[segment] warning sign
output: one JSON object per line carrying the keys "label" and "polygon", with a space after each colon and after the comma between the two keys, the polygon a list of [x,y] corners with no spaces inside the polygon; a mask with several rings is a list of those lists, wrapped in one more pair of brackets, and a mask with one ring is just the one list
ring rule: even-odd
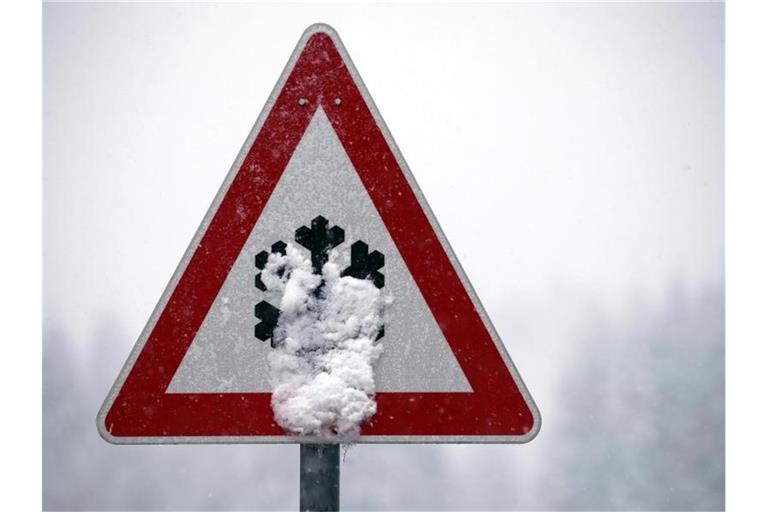
{"label": "warning sign", "polygon": [[273,384],[270,379],[269,355],[280,342],[276,333],[281,316],[281,299],[267,284],[267,267],[290,248],[307,256],[313,274],[321,275],[329,258],[337,262],[340,275],[366,280],[391,299],[374,339],[384,348],[375,362],[375,413],[362,425],[358,442],[527,442],[539,429],[539,415],[504,347],[470,285],[335,32],[329,26],[317,25],[308,28],[169,284],[97,417],[101,436],[113,443],[247,442],[305,442],[313,440],[286,431],[276,422],[271,403]]}

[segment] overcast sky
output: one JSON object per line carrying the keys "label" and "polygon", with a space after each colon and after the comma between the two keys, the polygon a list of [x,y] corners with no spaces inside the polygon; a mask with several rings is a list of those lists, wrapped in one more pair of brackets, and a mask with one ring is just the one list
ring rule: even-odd
{"label": "overcast sky", "polygon": [[[78,310],[89,313],[113,309],[137,328],[144,323],[262,107],[304,27],[325,19],[338,30],[381,112],[481,298],[489,304],[511,291],[536,297],[559,281],[588,288],[611,303],[626,291],[655,294],[673,279],[693,283],[722,276],[723,52],[722,5],[533,5],[529,6],[343,6],[332,9],[307,5],[205,6],[169,5],[45,6],[45,236],[48,304],[67,304],[76,294]],[[491,250],[510,263],[501,273],[490,273],[485,263]],[[67,313],[56,318],[75,330],[88,324],[86,316]]]}

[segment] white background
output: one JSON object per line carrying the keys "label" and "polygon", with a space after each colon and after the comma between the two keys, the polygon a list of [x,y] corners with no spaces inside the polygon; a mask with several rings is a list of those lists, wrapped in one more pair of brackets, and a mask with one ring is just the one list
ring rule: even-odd
{"label": "white background", "polygon": [[337,29],[540,408],[544,424],[540,437],[526,447],[363,447],[354,449],[345,463],[343,505],[349,508],[717,508],[722,502],[723,24],[722,5],[633,5],[351,6],[47,5],[44,11],[44,308],[45,366],[44,505],[48,507],[149,508],[291,507],[295,496],[295,447],[184,447],[168,449],[108,447],[97,438],[90,418],[151,311],[303,29],[313,21],[328,21]]}
{"label": "white background", "polygon": [[[306,5],[285,10],[263,6],[217,8],[173,6],[61,9],[65,14],[46,12],[45,145],[46,324],[66,333],[69,344],[87,353],[94,344],[94,317],[112,314],[124,332],[115,343],[125,354],[160,292],[304,25],[320,20],[331,22],[339,31],[448,236],[491,314],[547,419],[544,403],[555,404],[560,370],[585,321],[582,308],[619,324],[633,315],[638,301],[650,308],[663,307],[671,282],[693,293],[710,286],[722,291],[722,6],[496,6],[464,12],[458,7],[396,13],[372,13],[375,23],[362,24],[366,14],[346,6],[317,15]],[[529,458],[546,459],[545,431],[537,441],[525,447],[483,449],[487,455],[539,452]],[[516,507],[515,502],[481,494],[458,508]],[[487,243],[491,239],[504,269],[489,273]],[[445,467],[480,447],[440,452]],[[484,473],[491,460],[476,458],[475,472]],[[450,469],[439,482],[442,493],[452,480]],[[54,19],[62,19],[63,33],[55,36]],[[489,77],[491,86],[477,87],[477,77]],[[364,447],[350,452],[351,465]],[[498,318],[512,316],[506,328]],[[426,446],[421,453],[439,453]]]}

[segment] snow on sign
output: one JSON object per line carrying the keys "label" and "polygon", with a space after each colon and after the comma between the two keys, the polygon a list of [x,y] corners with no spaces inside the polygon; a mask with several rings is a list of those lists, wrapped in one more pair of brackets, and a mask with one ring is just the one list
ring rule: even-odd
{"label": "snow on sign", "polygon": [[99,432],[112,443],[278,442],[328,442],[328,436],[350,435],[358,442],[527,442],[539,429],[539,414],[334,30],[324,25],[313,25],[304,35],[98,415]]}

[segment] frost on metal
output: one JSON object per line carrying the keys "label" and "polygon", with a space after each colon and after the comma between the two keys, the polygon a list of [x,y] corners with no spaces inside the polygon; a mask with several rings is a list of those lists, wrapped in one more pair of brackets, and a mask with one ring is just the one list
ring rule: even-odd
{"label": "frost on metal", "polygon": [[337,255],[333,249],[344,241],[344,231],[337,226],[329,228],[327,219],[320,216],[312,220],[311,227],[303,226],[296,230],[295,240],[302,248],[281,242],[274,243],[271,251],[257,254],[255,263],[258,270],[255,286],[280,298],[277,306],[262,300],[255,308],[256,315],[261,321],[256,325],[255,336],[263,340],[271,339],[272,349],[268,356],[272,389],[272,406],[276,420],[284,429],[299,435],[333,436],[349,440],[359,434],[361,425],[376,413],[374,366],[384,347],[377,341],[383,334],[383,314],[386,301],[382,293],[384,277],[380,270],[384,263],[382,254],[377,251],[369,253],[367,244],[359,241],[352,245],[349,266],[342,270],[334,260]]}

